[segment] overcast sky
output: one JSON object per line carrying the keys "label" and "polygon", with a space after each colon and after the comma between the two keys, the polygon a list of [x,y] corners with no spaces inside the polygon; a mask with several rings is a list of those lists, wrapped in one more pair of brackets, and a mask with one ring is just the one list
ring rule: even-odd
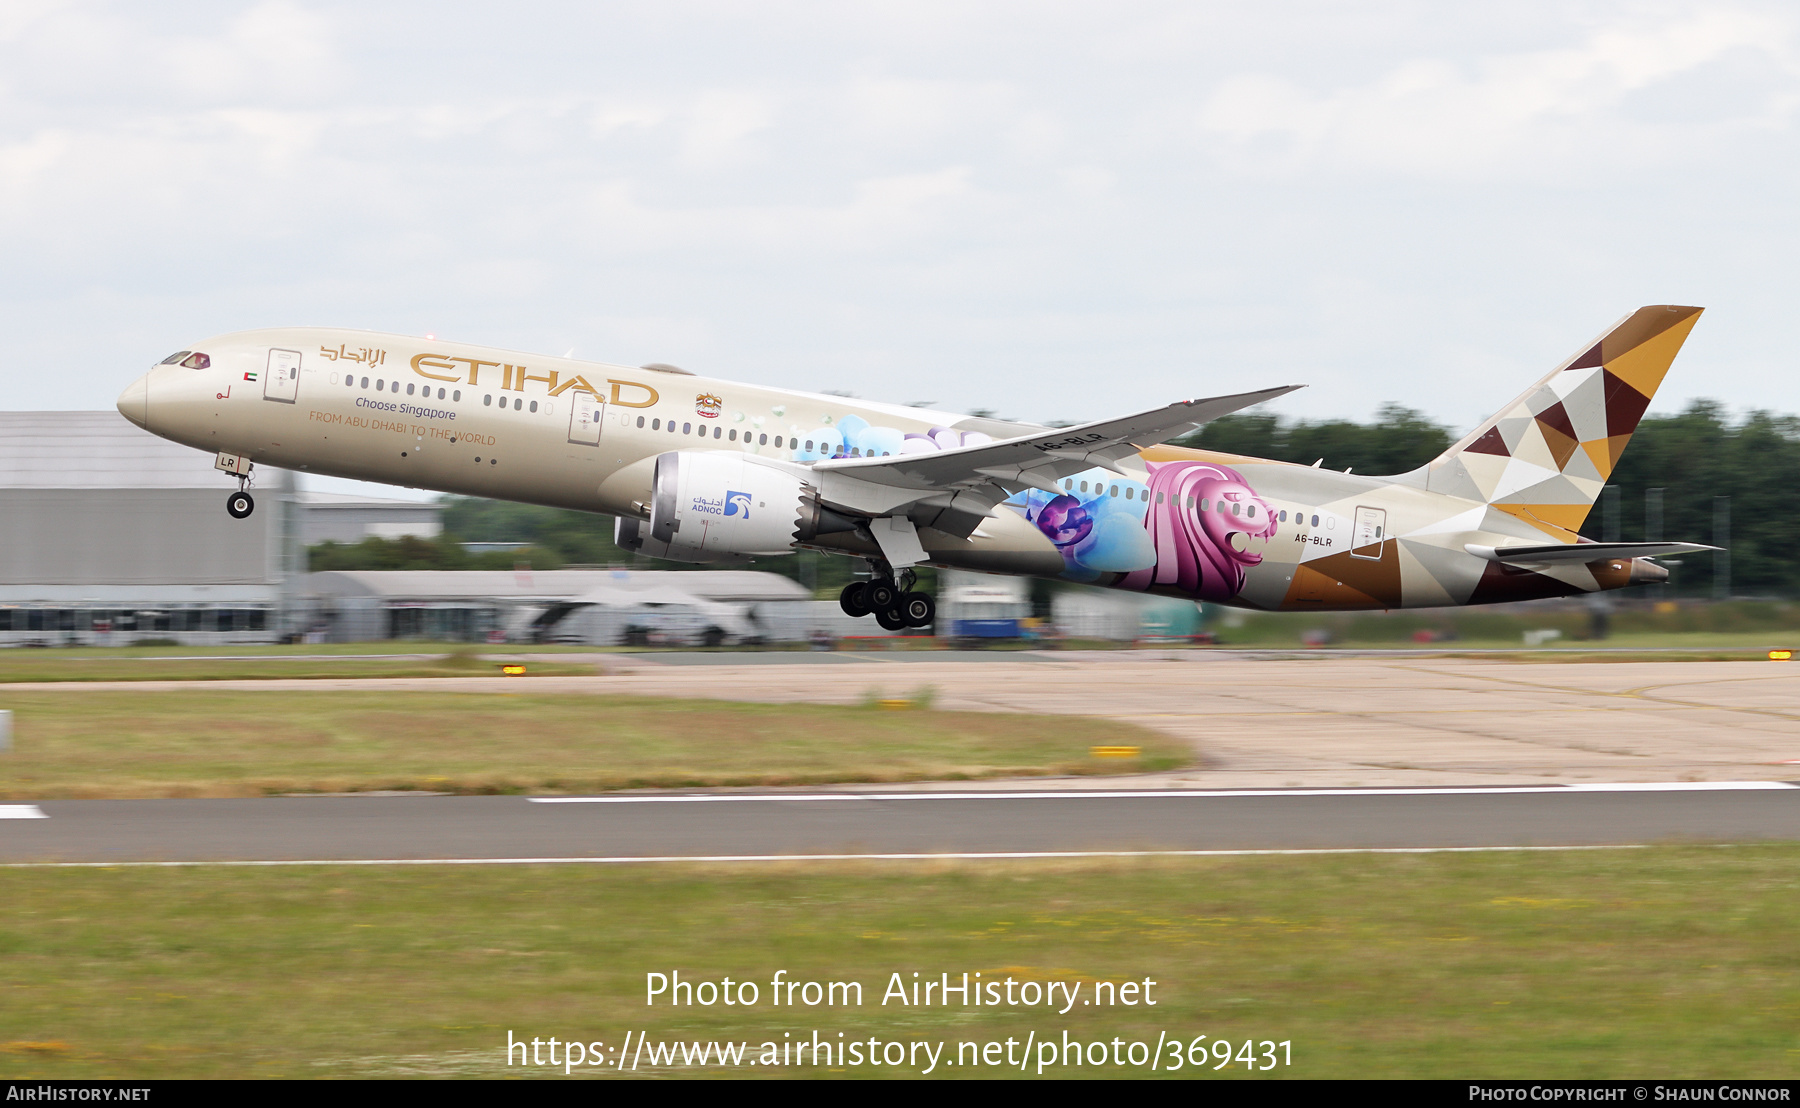
{"label": "overcast sky", "polygon": [[1668,412],[1701,395],[1744,407],[1800,411],[1796,346],[1800,12],[1792,4],[1682,3],[979,3],[705,3],[49,3],[3,0],[0,20],[0,409],[101,409],[151,363],[212,333],[279,324],[337,324],[631,364],[666,360],[705,374],[1039,420],[1095,418],[1192,396],[1306,382],[1276,409],[1299,417],[1366,417],[1395,400],[1464,429],[1637,305],[1675,302],[1709,307],[1654,407]]}

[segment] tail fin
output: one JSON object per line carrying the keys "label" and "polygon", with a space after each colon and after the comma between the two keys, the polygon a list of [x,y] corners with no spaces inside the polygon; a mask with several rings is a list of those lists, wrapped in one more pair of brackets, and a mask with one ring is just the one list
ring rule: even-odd
{"label": "tail fin", "polygon": [[1527,521],[1564,542],[1572,542],[1703,308],[1659,305],[1640,308],[1422,469],[1407,476],[1432,491],[1478,500]]}

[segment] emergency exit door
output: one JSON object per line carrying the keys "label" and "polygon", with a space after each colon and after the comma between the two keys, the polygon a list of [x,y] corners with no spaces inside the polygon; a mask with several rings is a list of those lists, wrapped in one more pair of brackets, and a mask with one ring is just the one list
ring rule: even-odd
{"label": "emergency exit door", "polygon": [[1385,510],[1358,506],[1355,511],[1351,555],[1358,558],[1380,559],[1382,555],[1385,529]]}
{"label": "emergency exit door", "polygon": [[601,432],[601,422],[606,405],[591,393],[571,390],[570,395],[572,399],[568,440],[570,444],[598,446]]}
{"label": "emergency exit door", "polygon": [[291,403],[296,402],[301,355],[298,351],[270,349],[264,375],[264,399]]}

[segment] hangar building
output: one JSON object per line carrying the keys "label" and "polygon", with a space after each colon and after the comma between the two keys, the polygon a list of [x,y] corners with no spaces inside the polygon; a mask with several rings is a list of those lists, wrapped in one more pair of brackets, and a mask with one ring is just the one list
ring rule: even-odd
{"label": "hangar building", "polygon": [[551,571],[342,571],[309,574],[306,587],[312,632],[325,641],[341,642],[396,638],[569,642],[614,645],[661,643],[697,645],[726,642],[801,640],[820,622],[823,607],[837,613],[837,604],[812,601],[810,591],[788,578],[765,572],[734,570],[645,571],[620,569],[566,569]]}
{"label": "hangar building", "polygon": [[235,480],[213,468],[212,457],[140,430],[113,412],[0,412],[0,645],[122,644],[150,637],[189,643],[267,642],[302,627],[297,588],[306,544],[328,539],[354,543],[370,535],[437,534],[441,528],[436,504],[297,491],[292,472],[258,467],[255,514],[243,521],[230,518],[224,502]]}

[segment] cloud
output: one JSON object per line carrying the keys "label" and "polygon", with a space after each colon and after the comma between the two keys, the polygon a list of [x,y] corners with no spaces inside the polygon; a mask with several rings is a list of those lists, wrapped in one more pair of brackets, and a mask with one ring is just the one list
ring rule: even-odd
{"label": "cloud", "polygon": [[1290,75],[1244,73],[1224,79],[1196,112],[1198,129],[1224,158],[1241,167],[1293,171],[1333,168],[1451,176],[1535,176],[1566,174],[1574,163],[1587,172],[1641,167],[1682,157],[1677,139],[1693,139],[1692,127],[1676,127],[1631,111],[1632,95],[1715,64],[1743,65],[1742,54],[1772,62],[1779,79],[1743,98],[1714,105],[1710,121],[1714,126],[1787,117],[1796,85],[1795,21],[1783,16],[1721,6],[1649,26],[1635,14],[1593,31],[1577,46],[1457,60],[1425,58],[1403,61],[1372,81],[1315,93]]}

